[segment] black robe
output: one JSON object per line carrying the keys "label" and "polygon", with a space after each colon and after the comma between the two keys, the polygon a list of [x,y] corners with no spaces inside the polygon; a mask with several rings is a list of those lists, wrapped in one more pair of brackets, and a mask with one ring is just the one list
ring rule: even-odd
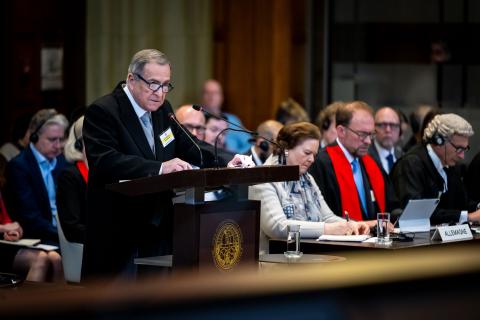
{"label": "black robe", "polygon": [[419,144],[414,147],[397,162],[394,167],[391,175],[397,196],[404,207],[410,199],[414,199],[437,198],[441,193],[440,202],[432,215],[431,220],[432,225],[443,223],[458,222],[461,210],[471,210],[471,206],[459,172],[459,167],[451,167],[446,170],[448,182],[448,191],[442,194],[444,187],[444,180],[438,172],[428,154],[427,148],[424,144]]}

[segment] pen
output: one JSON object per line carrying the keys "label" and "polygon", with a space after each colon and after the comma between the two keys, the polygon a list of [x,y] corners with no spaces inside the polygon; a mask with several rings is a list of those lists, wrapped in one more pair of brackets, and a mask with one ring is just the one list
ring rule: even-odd
{"label": "pen", "polygon": [[344,211],[345,218],[348,223],[350,220],[349,215],[347,211]]}

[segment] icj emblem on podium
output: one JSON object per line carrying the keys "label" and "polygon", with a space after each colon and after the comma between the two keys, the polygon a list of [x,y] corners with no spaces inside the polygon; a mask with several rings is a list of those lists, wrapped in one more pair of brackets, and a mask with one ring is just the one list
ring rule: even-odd
{"label": "icj emblem on podium", "polygon": [[216,268],[222,271],[228,271],[232,269],[240,262],[243,249],[243,242],[241,230],[239,226],[235,221],[229,220],[224,220],[218,227],[213,237],[212,250],[212,255]]}

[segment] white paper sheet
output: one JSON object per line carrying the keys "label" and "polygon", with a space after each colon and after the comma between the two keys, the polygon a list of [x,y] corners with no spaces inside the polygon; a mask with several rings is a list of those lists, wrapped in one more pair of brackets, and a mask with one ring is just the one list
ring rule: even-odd
{"label": "white paper sheet", "polygon": [[350,242],[361,242],[366,240],[371,237],[369,236],[371,235],[322,235],[316,240],[319,241],[336,241],[343,242],[341,241]]}

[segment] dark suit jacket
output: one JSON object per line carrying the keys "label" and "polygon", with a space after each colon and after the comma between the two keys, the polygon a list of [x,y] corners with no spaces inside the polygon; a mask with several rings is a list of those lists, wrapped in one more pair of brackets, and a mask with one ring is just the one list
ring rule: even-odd
{"label": "dark suit jacket", "polygon": [[[384,175],[388,175],[386,171],[384,170],[379,154],[378,150],[373,142],[368,149],[368,154],[373,158],[381,170]],[[403,151],[399,148],[394,148],[394,152],[396,160],[398,161],[403,154]]]}
{"label": "dark suit jacket", "polygon": [[[8,210],[13,220],[18,221],[24,230],[24,238],[40,238],[43,242],[58,243],[58,237],[57,230],[52,223],[52,216],[48,193],[42,178],[40,169],[33,153],[29,146],[8,163],[6,173],[7,179],[6,202]],[[56,168],[51,172],[55,183],[58,174],[67,164],[63,155],[57,156],[57,163]]]}
{"label": "dark suit jacket", "polygon": [[[421,144],[415,146],[396,163],[394,167],[391,175],[397,195],[404,207],[410,199],[437,198],[439,193],[443,191],[444,181],[436,169],[429,155],[425,145]],[[459,168],[454,167],[447,170],[448,186],[448,191],[441,195],[440,202],[431,218],[431,224],[437,224],[447,222],[457,222],[459,218],[461,210],[472,210],[471,205],[468,200],[467,194],[458,171]]]}
{"label": "dark suit jacket", "polygon": [[87,193],[87,186],[79,170],[76,166],[73,165],[66,168],[59,173],[57,180],[57,190],[56,197],[58,214],[64,234],[68,241],[81,243],[85,243],[86,217]]}
{"label": "dark suit jacket", "polygon": [[[172,211],[171,192],[130,198],[104,190],[105,185],[123,180],[158,175],[161,163],[177,157],[199,166],[200,162],[199,151],[186,136],[168,116],[174,112],[167,100],[152,116],[156,155],[151,151],[143,130],[136,114],[120,83],[112,93],[99,99],[89,106],[86,112],[83,133],[89,166],[89,176],[87,200],[87,236],[84,254],[83,275],[115,275],[122,271],[136,253],[141,256],[170,253],[172,230]],[[205,143],[196,140],[201,147],[205,166],[214,166],[213,147]],[[159,137],[169,127],[172,131],[175,139],[164,148],[161,143]]]}
{"label": "dark suit jacket", "polygon": [[465,185],[467,189],[469,198],[473,201],[480,202],[480,188],[478,187],[478,183],[480,180],[480,152],[475,155],[475,156],[469,165],[467,173],[465,177]]}
{"label": "dark suit jacket", "polygon": [[[343,215],[339,184],[338,183],[330,156],[325,148],[320,150],[314,163],[309,170],[317,183],[329,207],[336,215],[341,216]],[[398,206],[393,192],[393,188],[389,179],[384,174],[385,191],[386,209],[389,213]],[[376,219],[376,213],[380,211],[377,203],[372,201],[370,192],[366,192],[366,200],[368,213],[363,211],[363,216],[364,220]],[[362,162],[360,162],[365,186],[365,190],[371,190],[370,183]],[[356,190],[352,190],[352,194],[356,194]]]}

